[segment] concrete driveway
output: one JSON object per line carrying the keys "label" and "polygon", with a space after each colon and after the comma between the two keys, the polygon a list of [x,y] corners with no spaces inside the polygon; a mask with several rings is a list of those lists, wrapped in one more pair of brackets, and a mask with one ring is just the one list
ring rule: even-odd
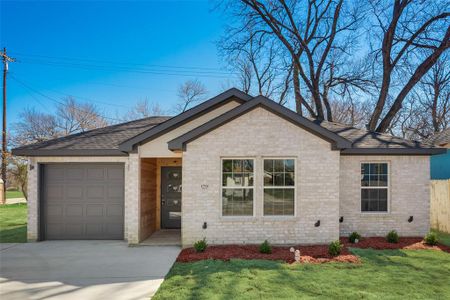
{"label": "concrete driveway", "polygon": [[0,300],[17,299],[149,299],[156,291],[171,267],[180,251],[180,247],[172,246],[150,246],[128,247],[125,241],[46,241],[45,242],[22,244],[2,244],[0,250]]}

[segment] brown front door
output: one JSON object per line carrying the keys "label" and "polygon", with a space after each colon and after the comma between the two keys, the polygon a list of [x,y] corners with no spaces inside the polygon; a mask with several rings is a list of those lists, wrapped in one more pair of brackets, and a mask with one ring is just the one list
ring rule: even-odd
{"label": "brown front door", "polygon": [[161,170],[161,228],[165,229],[174,228],[181,228],[181,207],[182,175],[182,167],[162,167]]}

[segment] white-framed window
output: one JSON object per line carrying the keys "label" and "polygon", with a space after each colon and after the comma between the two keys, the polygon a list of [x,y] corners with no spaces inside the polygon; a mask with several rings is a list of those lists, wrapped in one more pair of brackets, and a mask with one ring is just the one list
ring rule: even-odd
{"label": "white-framed window", "polygon": [[254,198],[254,159],[248,158],[222,158],[222,216],[253,216]]}
{"label": "white-framed window", "polygon": [[291,158],[263,158],[263,167],[264,173],[263,180],[264,216],[294,216],[295,212],[295,191],[296,187],[295,182],[296,170],[295,165],[295,159]]}
{"label": "white-framed window", "polygon": [[386,162],[361,162],[361,212],[388,212],[389,184],[389,164]]}

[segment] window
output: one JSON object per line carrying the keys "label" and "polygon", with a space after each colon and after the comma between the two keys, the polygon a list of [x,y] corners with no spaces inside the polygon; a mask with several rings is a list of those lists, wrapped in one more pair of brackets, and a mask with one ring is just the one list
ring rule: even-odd
{"label": "window", "polygon": [[388,163],[361,163],[361,212],[388,212]]}
{"label": "window", "polygon": [[264,159],[264,216],[294,216],[295,185],[295,159]]}
{"label": "window", "polygon": [[222,159],[222,216],[253,216],[253,199],[254,189],[253,185],[254,177],[254,161],[251,159]]}

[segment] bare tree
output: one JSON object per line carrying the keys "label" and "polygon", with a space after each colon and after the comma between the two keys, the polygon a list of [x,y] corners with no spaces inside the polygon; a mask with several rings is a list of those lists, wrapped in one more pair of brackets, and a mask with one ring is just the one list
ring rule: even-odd
{"label": "bare tree", "polygon": [[428,133],[428,135],[439,132],[447,128],[448,128],[450,120],[450,60],[449,56],[442,56],[440,60],[433,66],[428,74],[424,76],[419,85],[417,90],[414,95],[425,109],[425,111],[431,120],[432,125]]}
{"label": "bare tree", "polygon": [[421,140],[425,139],[434,134],[448,128],[450,120],[450,68],[448,58],[445,54],[439,60],[415,87],[403,104],[402,107],[396,115],[388,129],[390,133],[396,133],[410,139]]}
{"label": "bare tree", "polygon": [[12,129],[11,142],[13,146],[18,146],[45,141],[54,138],[59,137],[60,133],[58,129],[58,124],[55,116],[50,114],[39,112],[33,108],[31,109],[25,108],[19,115],[19,122],[13,124]]}
{"label": "bare tree", "polygon": [[195,79],[196,80],[189,80],[180,85],[178,89],[178,93],[179,101],[175,107],[176,112],[180,113],[185,111],[192,105],[201,101],[205,99],[205,97],[208,93],[205,87],[199,80]]}
{"label": "bare tree", "polygon": [[31,109],[25,108],[19,115],[19,122],[13,124],[12,129],[11,142],[12,146],[18,146],[40,142],[67,135],[106,126],[108,124],[98,111],[94,105],[87,103],[81,103],[72,98],[67,98],[57,105],[55,114],[52,114],[40,112],[33,108]]}
{"label": "bare tree", "polygon": [[[351,86],[354,81],[344,79],[343,65],[334,63],[332,78],[341,78],[332,86],[325,85],[329,76],[324,76],[328,69],[325,67],[332,64],[332,57],[350,56],[351,48],[355,46],[354,36],[362,19],[361,14],[362,10],[358,3],[346,3],[342,0],[329,0],[287,1],[283,0],[273,1],[241,0],[240,2],[230,1],[228,6],[241,21],[237,32],[242,32],[250,27],[256,35],[271,36],[288,54],[293,67],[289,69],[293,72],[293,85],[297,111],[301,113],[300,107],[304,105],[311,115],[319,119],[324,119],[326,111],[327,120],[332,120],[332,112],[328,96],[332,89],[343,82]],[[314,102],[314,111],[306,106],[308,97]],[[329,89],[324,91],[324,86]]]}
{"label": "bare tree", "polygon": [[28,183],[27,176],[28,166],[27,161],[21,158],[15,157],[9,157],[9,164],[8,171],[13,180],[18,186],[19,190],[23,192],[24,196],[27,200],[28,197],[27,190],[27,181]]}
{"label": "bare tree", "polygon": [[165,112],[158,103],[150,102],[147,98],[142,101],[137,102],[133,108],[127,112],[123,118],[125,120],[134,120],[148,117],[153,116],[162,116],[166,114]]}
{"label": "bare tree", "polygon": [[[375,16],[376,23],[370,26],[369,34],[377,52],[375,67],[381,64],[381,84],[379,88],[379,95],[368,125],[368,129],[385,132],[389,129],[396,115],[400,110],[404,101],[413,88],[432,67],[443,53],[450,47],[449,1],[371,0],[372,11]],[[399,86],[394,86],[394,81],[403,83]],[[392,96],[392,101],[388,104],[388,98]],[[384,117],[381,115],[386,111]]]}
{"label": "bare tree", "polygon": [[82,132],[101,127],[107,126],[108,122],[101,116],[97,108],[92,103],[82,103],[77,101],[72,97],[64,98],[62,103],[57,105],[56,112],[56,119],[60,133],[60,135],[67,135],[78,132]]}
{"label": "bare tree", "polygon": [[286,98],[291,88],[292,74],[292,64],[290,60],[286,61],[285,56],[279,54],[284,51],[271,36],[252,32],[249,27],[246,31],[238,30],[234,33],[225,36],[218,44],[220,52],[227,62],[232,71],[236,71],[238,76],[238,85],[244,92],[255,95],[263,95],[271,98],[282,104],[286,103]]}

